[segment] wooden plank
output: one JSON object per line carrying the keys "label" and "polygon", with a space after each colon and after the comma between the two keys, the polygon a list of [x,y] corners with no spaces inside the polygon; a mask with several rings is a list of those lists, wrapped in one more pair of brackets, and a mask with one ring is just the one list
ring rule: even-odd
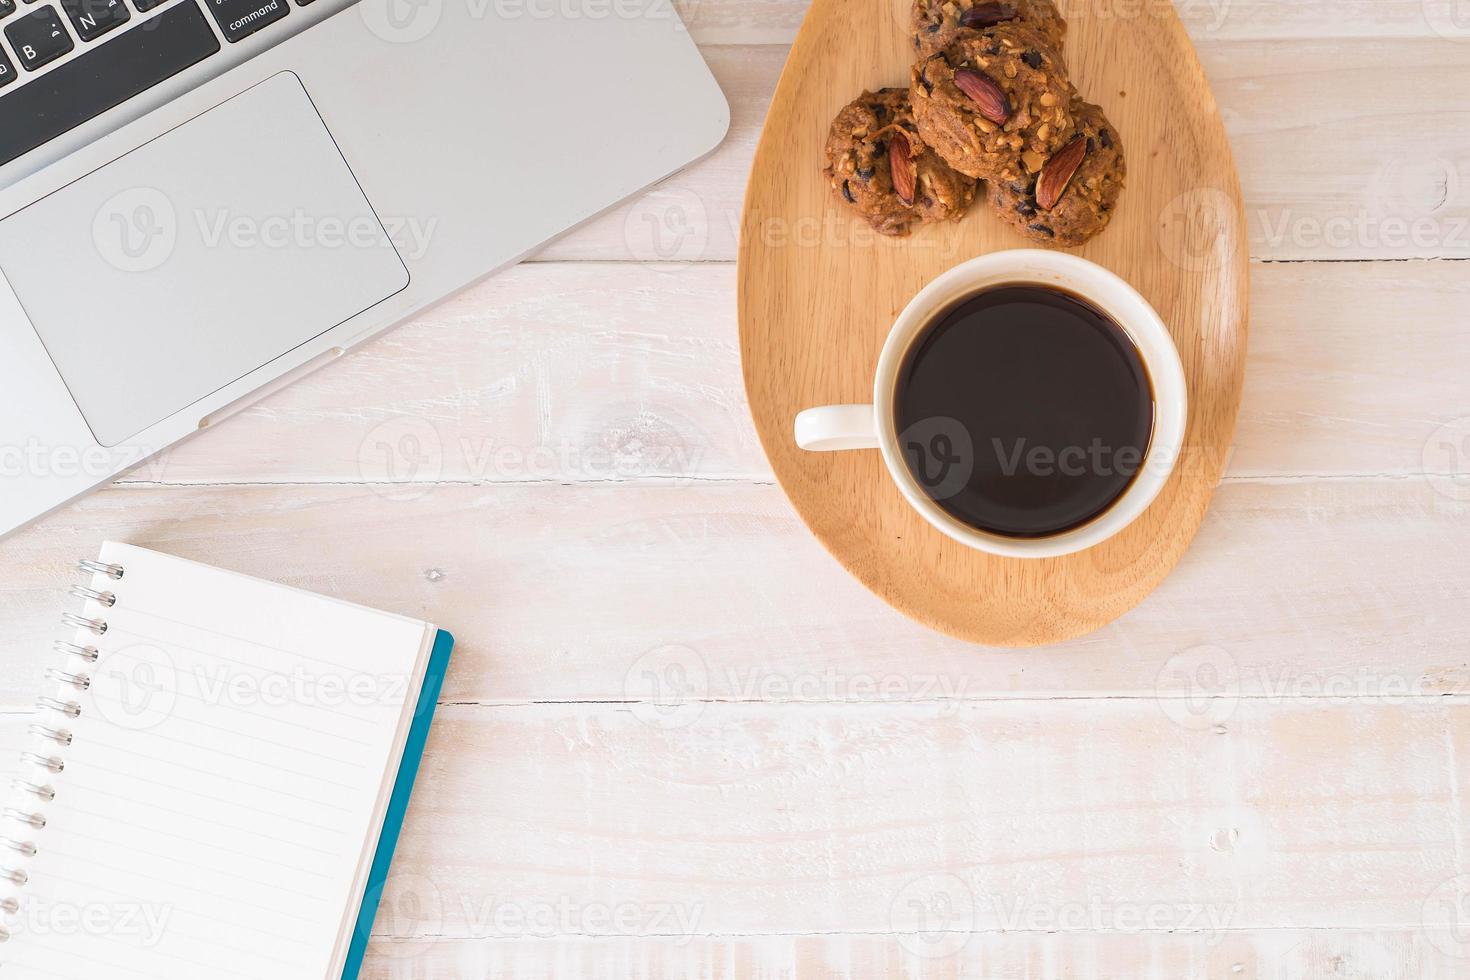
{"label": "wooden plank", "polygon": [[539,705],[513,708],[445,707],[436,724],[388,889],[380,932],[403,937],[804,935],[832,931],[890,935],[937,927],[921,913],[949,906],[946,933],[1177,932],[1219,936],[1234,931],[1303,928],[1411,930],[1425,926],[1425,899],[1438,885],[1464,872],[1454,833],[1466,815],[1455,786],[1470,719],[1465,704],[1429,700],[1393,705],[1244,704],[1224,734],[1185,731],[1147,704],[1125,702],[953,705],[822,706],[712,705],[678,726],[623,706]]}
{"label": "wooden plank", "polygon": [[[1232,931],[1303,927],[1409,930],[1446,924],[1426,920],[1425,899],[1439,884],[1465,872],[1455,836],[1466,814],[1456,787],[1470,726],[1465,705],[1431,700],[1395,705],[1244,704],[1225,732],[1185,731],[1145,703],[1092,703],[1084,713],[1066,704],[812,706],[798,713],[772,705],[712,705],[687,724],[602,706],[534,706],[496,710],[448,708],[436,732],[387,899],[391,909],[419,909],[383,928],[395,935],[473,937],[537,930],[492,915],[500,903],[519,908],[564,900],[573,912],[549,923],[551,934],[783,935],[846,931],[883,935],[936,927],[933,910],[947,908],[946,929],[963,932],[1184,932],[1218,936]],[[632,906],[625,924],[577,919],[577,910]]]}
{"label": "wooden plank", "polygon": [[[1440,38],[1460,39],[1470,36],[1470,19],[1450,0],[1291,0],[1173,0],[1172,5],[1197,44],[1229,40],[1318,40],[1326,38]],[[677,0],[675,5],[695,40],[706,45],[790,44],[808,7],[808,0]],[[1072,19],[1089,13],[1135,19],[1171,0],[1058,0],[1065,15]]]}
{"label": "wooden plank", "polygon": [[[1185,730],[1138,702],[954,705],[820,706],[714,705],[679,723],[634,708],[587,705],[442,708],[376,928],[367,976],[387,980],[553,976],[815,976],[1020,977],[1126,980],[1318,979],[1327,976],[1448,980],[1462,976],[1452,911],[1425,900],[1463,871],[1454,830],[1465,825],[1455,770],[1468,746],[1466,705],[1439,699],[1392,705],[1248,704],[1223,732]],[[18,744],[25,719],[0,716],[0,743]]]}
{"label": "wooden plank", "polygon": [[904,977],[919,980],[997,980],[1022,977],[1055,980],[1319,980],[1334,976],[1380,980],[1459,980],[1461,962],[1442,955],[1422,933],[1414,931],[1283,930],[1228,934],[1215,941],[1203,936],[1142,934],[984,935],[951,956],[923,956],[924,941],[918,938],[841,935],[704,939],[564,938],[542,941],[502,940],[374,941],[364,973],[365,980],[476,980],[570,976],[594,978],[651,977],[707,977],[721,980],[802,980],[807,978]]}
{"label": "wooden plank", "polygon": [[[1423,931],[1430,944],[1448,942],[1454,913],[1425,900],[1465,870],[1457,834],[1467,814],[1456,784],[1470,740],[1470,705],[1436,698],[1389,704],[1245,703],[1221,731],[1184,729],[1149,704],[1130,701],[1018,703],[849,705],[707,705],[688,718],[607,705],[445,706],[436,721],[376,931],[383,938],[517,940],[569,937],[818,937],[827,932],[893,937],[918,959],[982,954],[1009,932],[1019,953],[1052,935],[1179,936],[1184,947],[1267,930]],[[13,718],[2,729],[11,743],[21,722]]]}
{"label": "wooden plank", "polygon": [[[415,322],[131,473],[130,482],[546,482],[772,480],[746,411],[734,329],[733,269],[707,264],[678,270],[610,264],[524,265],[438,307]],[[1470,285],[1457,263],[1386,263],[1369,265],[1267,264],[1253,267],[1252,325],[1245,396],[1229,472],[1233,478],[1356,475],[1410,476],[1470,470],[1470,458],[1439,450],[1436,434],[1470,429],[1470,416],[1456,421],[1454,406],[1466,405],[1463,365],[1470,357],[1470,334],[1461,328]]]}
{"label": "wooden plank", "polygon": [[442,304],[423,317],[139,469],[128,479],[174,483],[362,481],[377,482],[593,482],[647,479],[770,478],[745,406],[734,326],[733,267],[694,266],[676,272],[639,266],[576,263],[523,265]]}
{"label": "wooden plank", "polygon": [[[1470,257],[1470,133],[1466,116],[1425,95],[1470,67],[1470,46],[1438,38],[1404,41],[1369,38],[1343,41],[1263,41],[1200,45],[1201,58],[1219,101],[1240,169],[1253,257],[1271,259],[1357,260],[1367,258]],[[1369,80],[1375,66],[1395,57],[1396,45],[1404,45],[1408,60],[1382,85]],[[1407,155],[1393,149],[1414,146]]]}
{"label": "wooden plank", "polygon": [[1248,698],[1338,700],[1470,692],[1470,623],[1459,614],[1470,575],[1470,505],[1424,481],[1227,483],[1193,548],[1173,575],[1133,613],[1090,637],[1036,654],[988,650],[944,638],[903,619],[847,576],[807,533],[775,486],[731,484],[619,487],[588,485],[389,487],[328,486],[139,488],[106,490],[10,539],[0,577],[0,608],[9,629],[0,657],[0,705],[27,705],[46,663],[74,557],[94,554],[102,538],[115,538],[441,623],[460,640],[445,697],[458,702],[633,701],[670,696],[669,683],[694,700],[842,701],[1128,696],[1160,699],[1157,707],[1204,726]]}
{"label": "wooden plank", "polygon": [[[1346,259],[1470,256],[1470,113],[1425,93],[1456,92],[1470,66],[1470,43],[1454,43],[1425,30],[1415,36],[1278,39],[1250,39],[1195,30],[1197,50],[1222,111],[1241,176],[1252,256],[1263,259]],[[754,146],[786,52],[785,47],[710,47],[704,51],[732,103],[732,132],[724,145],[711,157],[547,248],[540,260],[728,261],[734,258],[740,207]],[[1303,4],[1264,0],[1244,6],[1246,23],[1270,8],[1291,19],[1303,7],[1320,23],[1337,0]],[[900,83],[902,79],[873,79],[873,85]],[[1093,93],[1106,106],[1114,93]],[[819,221],[809,232],[828,235]],[[1352,4],[1347,10],[1366,11],[1368,4]],[[1409,18],[1405,4],[1390,8]]]}

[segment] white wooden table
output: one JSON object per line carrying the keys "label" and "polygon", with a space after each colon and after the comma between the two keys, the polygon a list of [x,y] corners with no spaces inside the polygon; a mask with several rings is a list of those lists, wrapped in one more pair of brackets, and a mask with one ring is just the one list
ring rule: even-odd
{"label": "white wooden table", "polygon": [[0,736],[18,748],[74,560],[115,537],[443,623],[460,642],[367,973],[373,980],[565,975],[906,975],[1081,980],[1379,980],[1470,976],[1470,842],[1470,101],[1470,9],[1447,0],[1192,0],[1181,5],[1230,129],[1246,193],[1255,262],[1248,385],[1233,461],[1210,518],[1182,566],[1144,605],[1101,633],[1060,648],[1018,653],[965,646],[908,623],[848,578],[808,535],[773,483],[745,412],[737,355],[732,262],[747,163],[804,0],[697,0],[683,10],[734,105],[734,131],[715,156],[507,273],[2,544]]}

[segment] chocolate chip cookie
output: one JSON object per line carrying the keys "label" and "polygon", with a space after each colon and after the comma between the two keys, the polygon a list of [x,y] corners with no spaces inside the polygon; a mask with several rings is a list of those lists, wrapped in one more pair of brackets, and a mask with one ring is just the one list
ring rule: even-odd
{"label": "chocolate chip cookie", "polygon": [[1026,237],[1046,245],[1080,246],[1107,227],[1125,182],[1126,167],[1121,140],[1101,108],[1076,97],[1070,108],[1076,129],[1071,141],[1050,158],[1039,174],[1017,180],[992,182],[989,187],[990,203],[995,213]]}
{"label": "chocolate chip cookie", "polygon": [[923,59],[933,56],[953,42],[961,31],[968,29],[983,30],[1003,23],[1018,21],[1034,27],[1059,54],[1062,50],[1067,26],[1054,0],[914,0],[911,13],[913,42],[918,58]]}
{"label": "chocolate chip cookie", "polygon": [[1018,181],[1037,172],[1050,157],[1071,139],[1073,127],[1070,105],[1073,93],[1059,54],[1040,31],[1030,25],[1014,22],[979,31],[963,31],[944,50],[913,66],[910,98],[919,136],[952,168],[967,176],[996,181]]}
{"label": "chocolate chip cookie", "polygon": [[962,217],[977,192],[975,181],[954,171],[920,139],[910,106],[908,89],[888,88],[875,93],[867,92],[842,109],[832,124],[825,150],[825,175],[840,202],[863,217],[879,234],[907,236],[914,221],[936,222]]}

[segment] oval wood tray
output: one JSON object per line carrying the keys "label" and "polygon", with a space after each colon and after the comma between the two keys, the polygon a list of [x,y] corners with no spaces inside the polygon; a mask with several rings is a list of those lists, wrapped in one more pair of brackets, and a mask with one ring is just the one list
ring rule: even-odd
{"label": "oval wood tray", "polygon": [[847,569],[882,598],[916,620],[957,637],[993,645],[1028,646],[1056,642],[1095,630],[1139,603],[1173,568],[1195,535],[1227,460],[1241,394],[1247,331],[1248,257],[1238,179],[1219,112],[1186,33],[1169,4],[1105,5],[1063,3],[1070,22],[1066,54],[1074,82],[1087,99],[1101,104],[1125,140],[1129,180],[1111,227],[1077,253],[1115,271],[1139,289],[1169,325],[1183,358],[1192,401],[1185,455],[1165,491],[1145,515],[1119,537],[1088,551],[1060,559],[1026,561],[986,556],[954,543],[930,527],[906,505],[874,451],[816,455],[798,450],[791,435],[795,413],[808,406],[871,402],[872,376],[881,345],[896,315],[927,281],[974,254],[1029,245],[991,216],[982,200],[961,223],[918,229],[911,239],[884,240],[835,204],[820,174],[822,148],[832,116],[862,90],[907,83],[911,58],[905,0],[814,0],[780,79],[753,165],[742,222],[738,292],[742,360],[748,399],[763,446],[780,484],[812,531]]}

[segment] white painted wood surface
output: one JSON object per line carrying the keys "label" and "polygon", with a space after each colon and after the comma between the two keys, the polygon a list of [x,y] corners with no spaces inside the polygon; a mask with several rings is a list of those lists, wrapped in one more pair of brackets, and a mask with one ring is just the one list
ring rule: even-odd
{"label": "white painted wood surface", "polygon": [[442,622],[461,642],[369,965],[372,980],[563,976],[959,976],[1006,980],[1460,980],[1470,969],[1470,819],[1470,696],[1470,102],[1470,14],[1447,0],[1179,0],[1234,139],[1251,223],[1254,287],[1248,388],[1230,472],[1194,549],[1154,597],[1105,631],[1063,647],[1022,653],[971,648],[910,625],[848,579],[808,536],[773,484],[745,414],[737,362],[731,261],[746,166],[803,0],[691,0],[681,6],[735,106],[732,137],[716,155],[516,268],[7,541],[0,573],[0,747],[19,747],[73,560],[112,536]]}

